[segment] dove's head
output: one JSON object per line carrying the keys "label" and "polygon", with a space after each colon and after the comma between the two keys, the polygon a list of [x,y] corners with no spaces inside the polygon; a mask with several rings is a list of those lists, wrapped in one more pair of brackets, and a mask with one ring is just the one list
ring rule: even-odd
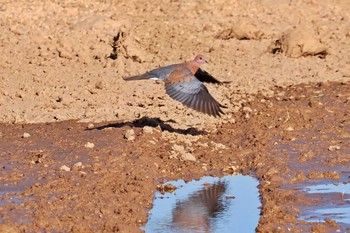
{"label": "dove's head", "polygon": [[199,66],[205,63],[209,63],[208,62],[204,57],[203,55],[197,55],[194,60],[198,65]]}

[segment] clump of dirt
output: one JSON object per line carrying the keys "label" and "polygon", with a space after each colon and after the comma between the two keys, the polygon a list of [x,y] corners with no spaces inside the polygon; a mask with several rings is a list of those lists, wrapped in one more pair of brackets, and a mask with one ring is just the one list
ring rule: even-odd
{"label": "clump of dirt", "polygon": [[305,28],[301,29],[302,28],[293,29],[288,31],[281,36],[281,38],[274,42],[268,49],[273,53],[280,52],[284,54],[289,57],[295,57],[293,58],[304,56],[317,56],[323,59],[327,54],[327,50],[326,46],[316,39],[316,37],[310,33],[310,28],[309,30]]}

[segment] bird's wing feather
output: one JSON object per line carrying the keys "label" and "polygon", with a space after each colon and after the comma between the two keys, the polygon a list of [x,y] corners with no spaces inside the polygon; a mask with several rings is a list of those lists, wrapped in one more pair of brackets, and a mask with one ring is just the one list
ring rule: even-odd
{"label": "bird's wing feather", "polygon": [[222,105],[215,100],[210,94],[205,86],[193,75],[189,69],[184,68],[182,69],[177,69],[172,72],[169,77],[165,82],[166,93],[172,98],[180,102],[186,106],[203,113],[216,117],[224,113],[221,109]]}

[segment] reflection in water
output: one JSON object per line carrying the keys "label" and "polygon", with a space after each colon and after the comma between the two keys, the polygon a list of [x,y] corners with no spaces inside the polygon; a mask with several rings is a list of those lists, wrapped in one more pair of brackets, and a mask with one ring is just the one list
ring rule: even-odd
{"label": "reflection in water", "polygon": [[149,213],[149,218],[147,224],[142,228],[147,233],[161,233],[165,232],[170,233],[211,233],[218,232],[222,233],[241,232],[247,233],[254,232],[258,224],[260,213],[259,207],[261,204],[259,198],[259,193],[257,188],[258,180],[248,176],[239,175],[223,177],[221,179],[213,177],[205,177],[197,181],[193,181],[186,183],[182,180],[169,182],[166,184],[172,184],[178,188],[172,193],[163,193],[156,192],[153,204],[153,208]]}
{"label": "reflection in water", "polygon": [[225,182],[219,182],[213,184],[208,187],[205,187],[201,190],[197,192],[186,200],[177,202],[175,207],[172,213],[173,217],[173,224],[174,228],[177,228],[178,232],[182,229],[184,229],[187,231],[191,230],[193,232],[210,232],[210,225],[209,221],[214,218],[217,213],[223,211],[224,206],[220,200],[225,190]]}

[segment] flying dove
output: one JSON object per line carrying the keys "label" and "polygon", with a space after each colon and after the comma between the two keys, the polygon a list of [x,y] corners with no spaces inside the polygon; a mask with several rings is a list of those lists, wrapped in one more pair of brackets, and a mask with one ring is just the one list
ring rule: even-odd
{"label": "flying dove", "polygon": [[221,82],[200,67],[203,63],[208,63],[205,59],[203,55],[198,55],[191,61],[187,61],[182,63],[170,65],[151,70],[143,74],[122,78],[127,81],[148,79],[164,81],[166,92],[171,98],[180,102],[186,106],[200,112],[216,117],[220,117],[220,115],[224,113],[221,108],[226,108],[213,98],[206,87],[202,82],[221,84],[230,82]]}

